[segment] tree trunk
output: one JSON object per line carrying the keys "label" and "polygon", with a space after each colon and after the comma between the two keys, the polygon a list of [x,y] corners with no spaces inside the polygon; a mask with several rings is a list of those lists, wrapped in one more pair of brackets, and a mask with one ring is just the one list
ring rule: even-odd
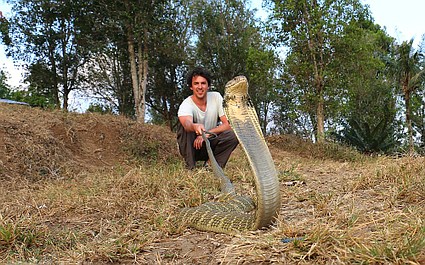
{"label": "tree trunk", "polygon": [[410,97],[410,93],[407,92],[407,90],[404,91],[406,91],[404,96],[405,98],[406,116],[406,121],[408,133],[409,152],[409,154],[411,157],[414,153],[414,148],[413,133],[411,117]]}
{"label": "tree trunk", "polygon": [[[424,120],[425,122],[424,118],[422,118],[420,124],[421,138],[421,142],[420,144],[423,149],[425,146],[425,127]],[[421,117],[425,117],[425,109],[423,108],[422,108],[421,112]]]}
{"label": "tree trunk", "polygon": [[315,60],[313,60],[314,64],[314,76],[316,95],[317,105],[316,114],[317,128],[316,135],[316,139],[317,143],[323,143],[325,139],[324,124],[324,85],[322,76],[319,74],[323,72],[323,69],[319,69],[318,66],[318,62]]}
{"label": "tree trunk", "polygon": [[[139,123],[145,123],[145,110],[147,78],[148,72],[147,45],[143,45],[143,43],[139,40],[137,44],[138,54],[135,53],[135,47],[133,30],[131,26],[128,27],[128,45],[129,57],[131,69],[132,85],[135,104],[135,108],[136,118]],[[146,33],[145,31],[144,37],[146,37]]]}
{"label": "tree trunk", "polygon": [[139,104],[135,106],[138,110],[139,115],[137,117],[137,121],[141,123],[145,123],[146,101],[146,92],[148,72],[148,58],[147,37],[147,32],[145,28],[143,36],[143,42],[139,40],[138,45],[138,55],[139,67],[138,72],[139,76],[138,81],[139,79],[139,86],[138,86],[140,98]]}
{"label": "tree trunk", "polygon": [[265,134],[266,136],[267,130],[267,124],[268,108],[268,102],[266,102],[268,101],[264,102],[263,113],[264,115],[262,125],[263,123],[263,128],[262,128],[264,136]]}
{"label": "tree trunk", "polygon": [[59,86],[57,81],[56,72],[54,72],[55,77],[54,78],[55,82],[54,80],[53,93],[53,95],[55,104],[55,108],[58,109],[60,109],[61,108],[60,103],[59,90]]}
{"label": "tree trunk", "polygon": [[[310,53],[311,61],[313,65],[313,69],[315,92],[317,102],[316,117],[317,124],[316,133],[316,137],[317,143],[323,143],[325,138],[324,135],[324,97],[323,99],[324,89],[323,74],[324,70],[323,51],[323,38],[321,32],[314,34],[309,26],[307,30],[308,42],[308,48]],[[311,25],[311,16],[308,11],[307,6],[305,6],[304,13],[304,21],[307,25]],[[310,5],[314,8],[317,7],[317,1],[312,1]]]}
{"label": "tree trunk", "polygon": [[65,92],[63,96],[63,110],[67,112],[68,112],[68,108],[69,92]]}
{"label": "tree trunk", "polygon": [[52,90],[54,91],[51,91],[54,99],[56,109],[60,109],[61,105],[60,107],[59,89],[57,73],[56,62],[54,56],[54,46],[49,43],[51,42],[48,43],[49,57],[49,61],[51,64],[53,75],[53,86]]}
{"label": "tree trunk", "polygon": [[317,143],[323,143],[325,139],[324,126],[324,104],[323,93],[320,92],[318,96],[317,113],[317,133],[316,137],[317,139]]}
{"label": "tree trunk", "polygon": [[135,50],[134,43],[134,39],[132,30],[129,26],[128,33],[128,46],[129,58],[131,70],[131,74],[133,93],[134,97],[135,109],[135,113],[137,120],[140,115],[140,109],[138,106],[140,105],[141,97],[139,89],[139,83],[137,71],[137,66]]}

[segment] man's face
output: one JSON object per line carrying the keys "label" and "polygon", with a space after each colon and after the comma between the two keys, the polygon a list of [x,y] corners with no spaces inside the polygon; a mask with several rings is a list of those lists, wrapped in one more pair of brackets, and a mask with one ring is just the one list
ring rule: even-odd
{"label": "man's face", "polygon": [[192,82],[191,89],[193,91],[193,95],[199,98],[203,98],[206,94],[208,90],[208,84],[207,79],[201,76],[195,76],[192,78]]}

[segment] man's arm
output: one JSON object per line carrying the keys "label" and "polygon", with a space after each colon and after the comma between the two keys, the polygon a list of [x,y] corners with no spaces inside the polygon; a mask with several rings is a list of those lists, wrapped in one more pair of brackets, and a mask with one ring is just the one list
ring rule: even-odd
{"label": "man's arm", "polygon": [[224,115],[220,117],[221,124],[218,126],[209,130],[209,132],[216,133],[214,134],[218,134],[220,133],[231,129],[230,125],[226,116]]}
{"label": "man's arm", "polygon": [[193,121],[193,117],[191,116],[178,116],[179,120],[182,125],[187,132],[194,132],[198,135],[201,135],[204,130],[205,132],[205,128],[203,124],[195,123]]}
{"label": "man's arm", "polygon": [[203,140],[202,136],[202,132],[206,130],[203,124],[195,123],[193,123],[193,117],[191,116],[179,116],[179,120],[182,125],[187,132],[194,132],[198,135],[195,139],[193,145],[196,149],[200,149],[202,146]]}

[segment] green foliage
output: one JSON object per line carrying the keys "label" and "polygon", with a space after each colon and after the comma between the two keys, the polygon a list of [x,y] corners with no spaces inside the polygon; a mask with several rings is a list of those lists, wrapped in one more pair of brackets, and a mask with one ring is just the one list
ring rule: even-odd
{"label": "green foliage", "polygon": [[0,219],[0,253],[9,252],[17,252],[22,251],[26,253],[31,253],[32,250],[40,247],[42,242],[44,238],[44,233],[40,231],[35,227],[29,227],[25,226],[19,221],[16,223],[6,222]]}
{"label": "green foliage", "polygon": [[250,47],[248,51],[247,64],[247,71],[249,78],[249,86],[251,98],[259,117],[260,124],[264,134],[266,134],[266,130],[269,120],[270,113],[272,112],[272,104],[276,99],[278,87],[280,83],[278,80],[276,70],[280,64],[277,54],[272,50],[267,48],[263,43],[256,47]]}
{"label": "green foliage", "polygon": [[33,91],[30,87],[29,90],[20,90],[11,92],[10,99],[17,101],[24,102],[25,102],[34,107],[48,108],[52,109],[56,107],[55,106],[54,100],[43,94],[41,94],[37,91]]}
{"label": "green foliage", "polygon": [[364,121],[360,118],[354,117],[347,121],[343,126],[343,129],[335,135],[338,140],[344,143],[352,146],[365,153],[386,152],[395,147],[397,143],[394,134],[394,129],[392,125],[392,121],[386,117],[373,123]]}
{"label": "green foliage", "polygon": [[195,11],[194,32],[196,35],[196,51],[194,63],[203,65],[213,73],[214,77],[213,85],[216,90],[223,93],[225,84],[236,75],[247,73],[247,60],[250,47],[262,41],[259,29],[255,23],[255,18],[253,12],[247,9],[247,5],[246,1],[234,0],[227,1],[217,0],[208,1],[200,0],[193,6]]}
{"label": "green foliage", "polygon": [[424,85],[414,93],[413,94],[411,99],[412,105],[412,126],[415,131],[415,132],[419,133],[420,137],[418,143],[418,145],[422,147],[422,150],[418,150],[422,153],[425,152],[425,149],[423,149],[425,146],[425,83]]}
{"label": "green foliage", "polygon": [[396,47],[395,59],[393,67],[394,73],[398,83],[404,94],[406,95],[418,89],[425,80],[425,70],[422,65],[421,61],[424,55],[419,51],[414,49],[413,44],[413,38],[409,42],[405,41],[401,44]]}
{"label": "green foliage", "polygon": [[91,37],[86,34],[87,30],[91,25],[91,18],[86,7],[86,2],[82,1],[50,1],[44,0],[40,1],[22,0],[12,1],[12,7],[13,15],[10,19],[10,36],[12,40],[11,45],[7,47],[14,59],[21,60],[28,64],[30,68],[35,65],[42,65],[45,71],[37,73],[42,75],[43,80],[49,80],[49,87],[51,96],[55,101],[56,108],[60,108],[61,102],[63,108],[67,110],[69,93],[73,90],[80,89],[80,71],[85,62],[90,57],[88,50],[93,47],[91,42],[86,40]]}
{"label": "green foliage", "polygon": [[36,107],[49,108],[53,108],[55,105],[54,101],[49,94],[44,91],[37,89],[32,85],[25,89],[16,89],[14,90],[10,89],[6,82],[6,76],[4,72],[0,70],[0,98],[4,98],[12,100],[21,102],[25,102],[32,106]]}
{"label": "green foliage", "polygon": [[158,33],[153,36],[153,41],[157,43],[155,48],[152,52],[147,90],[147,104],[149,107],[151,122],[158,124],[166,124],[172,131],[177,123],[177,113],[179,105],[183,100],[189,90],[186,85],[185,74],[187,67],[191,62],[192,50],[188,45],[188,41],[191,37],[191,19],[190,5],[185,1],[179,1],[166,8],[167,10],[163,15],[160,25],[157,25],[158,29]]}
{"label": "green foliage", "polygon": [[91,60],[86,64],[87,70],[83,73],[84,79],[83,83],[89,93],[94,95],[98,98],[112,106],[113,106],[114,112],[130,117],[134,117],[134,100],[132,92],[130,67],[128,61],[128,55],[124,44],[114,39],[110,39],[110,45],[102,49],[102,52],[96,52],[93,60]]}
{"label": "green foliage", "polygon": [[0,14],[0,36],[2,40],[5,45],[11,45],[11,40],[9,30],[9,23],[7,19],[1,15],[1,11]]}
{"label": "green foliage", "polygon": [[340,131],[339,140],[352,146],[363,152],[379,152],[391,150],[396,143],[395,134],[396,128],[395,124],[396,110],[396,95],[383,58],[388,54],[393,40],[382,31],[379,26],[366,19],[360,19],[347,25],[343,36],[336,44],[337,58],[332,65],[335,77],[330,83],[339,90],[336,99],[331,106],[332,117],[342,121],[336,124],[341,124],[345,128]]}
{"label": "green foliage", "polygon": [[7,77],[4,71],[1,70],[0,73],[0,98],[9,98],[10,92],[11,92],[9,87],[7,83],[6,84],[7,78]]}
{"label": "green foliage", "polygon": [[108,114],[112,114],[112,108],[109,106],[105,106],[104,104],[96,103],[92,103],[94,104],[90,104],[86,112],[93,113]]}
{"label": "green foliage", "polygon": [[[81,29],[86,37],[78,40],[88,44],[84,45],[89,53],[90,59],[85,62],[85,68],[80,74],[82,88],[86,91],[102,101],[113,107],[114,112],[130,117],[134,117],[135,110],[129,59],[126,32],[127,27],[126,24],[130,18],[126,11],[126,5],[121,1],[86,1],[86,8],[84,12],[90,13],[89,21],[81,21],[86,25],[81,25]],[[136,9],[132,12],[137,13]]]}
{"label": "green foliage", "polygon": [[[288,45],[288,53],[285,59],[283,74],[283,85],[280,91],[282,106],[277,105],[277,113],[284,113],[285,122],[275,121],[278,131],[287,131],[287,124],[295,124],[294,128],[290,126],[289,132],[298,132],[305,136],[317,135],[316,140],[320,140],[321,131],[326,128],[332,130],[340,124],[340,120],[348,116],[358,107],[358,103],[365,99],[361,95],[367,95],[369,91],[382,88],[386,91],[390,90],[390,84],[385,83],[386,75],[375,81],[378,72],[383,72],[385,65],[379,57],[386,52],[391,41],[381,29],[373,23],[369,10],[358,1],[348,1],[344,0],[332,1],[268,1],[272,10],[272,15],[269,24],[269,28],[274,34],[276,44]],[[296,109],[288,111],[288,106]]]}
{"label": "green foliage", "polygon": [[413,93],[425,85],[425,75],[424,54],[419,50],[415,50],[413,46],[413,38],[409,41],[405,41],[399,45],[395,45],[394,58],[388,62],[391,68],[391,73],[393,74],[396,81],[396,85],[400,90],[404,100],[405,114],[405,122],[407,129],[407,138],[409,146],[409,153],[414,154],[414,135],[412,122],[415,118],[412,118],[412,101]]}
{"label": "green foliage", "polygon": [[[185,83],[185,73],[195,65],[202,65],[210,69],[214,76],[212,88],[222,93],[226,81],[239,74],[247,75],[250,85],[250,96],[259,116],[262,130],[277,133],[293,133],[316,140],[322,117],[327,136],[342,126],[363,131],[381,130],[380,120],[384,119],[393,126],[393,133],[404,133],[404,128],[397,127],[394,121],[404,109],[397,109],[395,89],[399,89],[404,99],[411,100],[405,104],[407,121],[411,120],[411,130],[417,145],[425,142],[424,80],[425,76],[423,50],[415,51],[411,42],[393,45],[394,41],[373,19],[367,7],[357,0],[317,1],[304,0],[264,1],[270,8],[271,19],[262,25],[255,17],[247,2],[238,0],[131,1],[108,0],[92,1],[49,1],[13,0],[13,15],[10,19],[0,18],[0,29],[3,43],[8,45],[7,52],[17,59],[25,60],[28,71],[26,79],[30,87],[16,92],[6,85],[4,74],[0,76],[0,96],[47,108],[67,102],[68,94],[75,89],[85,89],[107,104],[115,112],[133,117],[135,113],[132,79],[137,79],[140,85],[146,80],[146,104],[151,123],[166,124],[172,131],[177,122],[177,112],[180,102],[190,93]],[[148,79],[139,74],[132,76],[128,45],[130,38],[134,43],[137,70],[141,61],[148,61]],[[100,105],[92,105],[89,110],[102,113],[112,111]],[[357,126],[351,121],[350,117],[359,117]],[[382,112],[388,112],[388,117],[382,118]],[[270,31],[262,31],[264,24]]]}
{"label": "green foliage", "polygon": [[42,62],[35,62],[28,67],[29,71],[25,79],[25,81],[30,84],[26,90],[16,91],[14,97],[28,103],[32,106],[35,106],[45,108],[54,108],[57,104],[55,84],[54,75],[47,65]]}

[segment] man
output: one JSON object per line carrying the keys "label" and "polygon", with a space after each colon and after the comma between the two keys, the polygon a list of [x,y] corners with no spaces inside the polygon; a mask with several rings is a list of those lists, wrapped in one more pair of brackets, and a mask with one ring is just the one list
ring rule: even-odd
{"label": "man", "polygon": [[[177,139],[180,153],[184,157],[187,168],[192,169],[196,167],[196,161],[208,161],[208,156],[205,143],[202,137],[202,133],[207,131],[218,135],[210,139],[211,149],[213,150],[214,156],[220,166],[224,168],[232,152],[239,143],[236,136],[230,126],[223,109],[223,99],[219,92],[208,92],[211,82],[211,75],[207,70],[201,67],[197,67],[190,72],[187,77],[187,84],[192,91],[192,95],[186,98],[179,107],[178,113],[179,123],[177,135]],[[207,134],[208,138],[212,136]]]}

